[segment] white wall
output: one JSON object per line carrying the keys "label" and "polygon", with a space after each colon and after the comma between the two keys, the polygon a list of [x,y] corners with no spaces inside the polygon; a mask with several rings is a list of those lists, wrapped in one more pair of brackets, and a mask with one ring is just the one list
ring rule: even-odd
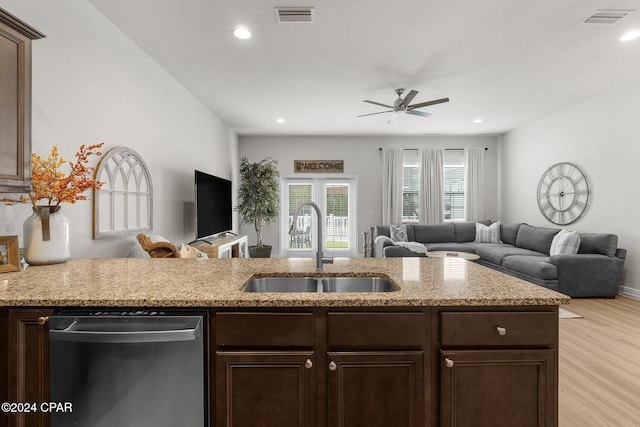
{"label": "white wall", "polygon": [[522,221],[535,225],[557,227],[545,219],[539,211],[536,199],[538,181],[546,169],[554,163],[566,161],[575,163],[582,168],[589,180],[592,190],[592,197],[587,211],[581,219],[567,228],[585,232],[609,232],[619,235],[619,246],[627,249],[625,293],[640,298],[640,228],[634,214],[640,210],[640,200],[638,194],[640,147],[640,121],[638,117],[638,101],[640,97],[640,79],[636,82],[626,82],[624,86],[524,126],[505,135],[500,143],[501,157],[501,217],[506,221]]}
{"label": "white wall", "polygon": [[[138,151],[151,171],[154,190],[154,233],[161,234],[177,243],[194,239],[193,203],[194,195],[193,172],[196,168],[237,182],[237,137],[232,131],[88,2],[75,0],[0,0],[0,6],[48,36],[33,43],[33,122],[32,131],[33,151],[46,156],[54,145],[58,145],[64,158],[71,159],[81,144],[105,143],[103,151],[115,146],[126,146]],[[127,255],[133,238],[92,241],[92,202],[87,201],[62,207],[71,224],[72,257],[106,257]],[[22,234],[22,221],[31,211],[28,206],[0,207],[0,235]]]}
{"label": "white wall", "polygon": [[[396,136],[240,136],[239,141],[240,156],[247,156],[250,161],[258,161],[266,157],[271,157],[278,161],[278,166],[281,176],[294,176],[293,167],[294,160],[344,160],[344,175],[357,176],[358,182],[358,220],[359,247],[361,243],[361,232],[382,222],[381,178],[382,155],[378,148],[406,148],[435,147],[452,148],[487,147],[485,168],[487,173],[486,178],[487,193],[485,203],[487,218],[497,219],[498,207],[496,194],[497,184],[497,138],[493,136],[422,136],[418,137]],[[277,223],[264,228],[262,241],[273,246],[272,253],[279,254],[280,246]],[[250,246],[255,244],[255,232],[251,226],[241,225],[240,232],[248,235]]]}

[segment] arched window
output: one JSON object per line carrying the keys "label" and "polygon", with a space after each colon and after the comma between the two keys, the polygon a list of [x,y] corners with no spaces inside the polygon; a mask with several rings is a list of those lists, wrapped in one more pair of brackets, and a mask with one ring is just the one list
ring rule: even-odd
{"label": "arched window", "polygon": [[132,149],[125,147],[115,147],[107,152],[100,161],[96,170],[96,179],[103,182],[102,189],[95,191],[93,196],[94,216],[94,239],[139,233],[139,232],[151,230],[153,226],[153,191],[150,173],[143,159]]}

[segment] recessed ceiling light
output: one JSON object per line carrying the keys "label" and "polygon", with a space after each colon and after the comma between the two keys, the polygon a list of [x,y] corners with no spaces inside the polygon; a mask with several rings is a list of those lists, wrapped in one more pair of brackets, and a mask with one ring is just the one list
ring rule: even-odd
{"label": "recessed ceiling light", "polygon": [[285,123],[285,120],[282,118],[278,118],[277,117],[276,122],[280,124]]}
{"label": "recessed ceiling light", "polygon": [[626,33],[618,40],[623,41],[628,41],[633,40],[639,37],[640,37],[640,32],[639,30],[635,30]]}
{"label": "recessed ceiling light", "polygon": [[251,38],[251,33],[246,27],[242,26],[238,26],[234,29],[233,33],[236,38],[244,40],[247,39]]}
{"label": "recessed ceiling light", "polygon": [[472,121],[474,122],[472,123],[477,124],[482,123],[483,121],[483,120],[479,118]]}

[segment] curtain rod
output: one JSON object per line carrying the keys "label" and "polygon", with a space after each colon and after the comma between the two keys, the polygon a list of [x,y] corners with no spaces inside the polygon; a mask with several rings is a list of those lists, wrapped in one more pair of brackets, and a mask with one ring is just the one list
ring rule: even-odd
{"label": "curtain rod", "polygon": [[[445,148],[445,151],[455,151],[464,150],[463,148],[449,149]],[[404,149],[402,150],[409,151],[416,151],[420,149]],[[379,151],[381,151],[384,149],[381,147],[379,147]],[[488,151],[488,147],[485,147],[484,150],[487,151]]]}

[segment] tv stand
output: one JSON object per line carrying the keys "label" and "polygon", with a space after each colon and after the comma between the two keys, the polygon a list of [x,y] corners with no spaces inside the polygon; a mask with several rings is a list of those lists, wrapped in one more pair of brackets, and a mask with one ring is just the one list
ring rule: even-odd
{"label": "tv stand", "polygon": [[248,258],[248,240],[247,236],[238,236],[228,235],[218,237],[205,241],[197,241],[192,246],[205,253],[206,253],[209,258]]}

